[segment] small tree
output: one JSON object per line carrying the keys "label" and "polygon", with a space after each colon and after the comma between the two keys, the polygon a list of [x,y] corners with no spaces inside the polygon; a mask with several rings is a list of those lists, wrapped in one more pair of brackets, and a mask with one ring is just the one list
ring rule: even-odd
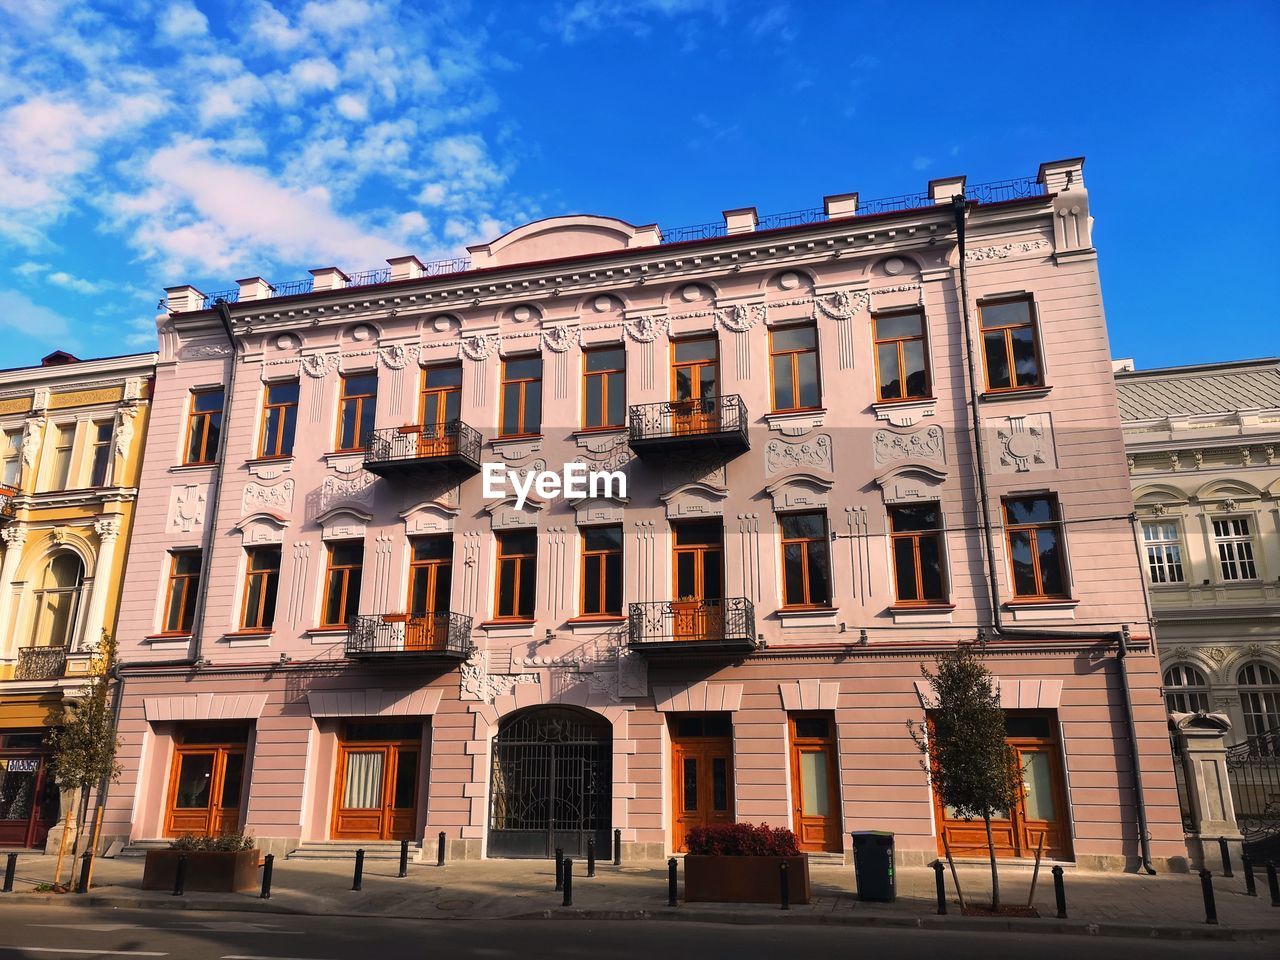
{"label": "small tree", "polygon": [[982,818],[985,825],[991,868],[993,909],[1000,910],[1000,890],[991,824],[992,813],[1009,810],[1018,802],[1022,775],[1016,754],[1006,741],[1005,719],[993,677],[969,645],[961,645],[954,651],[938,656],[934,674],[922,663],[921,672],[931,689],[933,702],[926,723],[908,723],[912,738],[924,756],[922,763],[941,802],[966,819]]}
{"label": "small tree", "polygon": [[118,779],[122,766],[115,760],[119,742],[116,735],[110,694],[110,675],[116,659],[116,645],[113,637],[105,631],[87,670],[88,679],[78,696],[68,702],[61,725],[51,730],[47,738],[51,749],[50,765],[58,784],[78,787],[79,818],[73,857],[77,854],[86,822],[90,791],[95,787]]}

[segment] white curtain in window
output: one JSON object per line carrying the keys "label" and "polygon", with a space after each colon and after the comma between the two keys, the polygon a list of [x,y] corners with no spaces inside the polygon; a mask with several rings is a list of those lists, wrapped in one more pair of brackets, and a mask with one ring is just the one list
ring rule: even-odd
{"label": "white curtain in window", "polygon": [[343,802],[344,809],[377,809],[381,806],[382,782],[384,755],[380,750],[373,752],[348,752],[346,756],[347,760]]}

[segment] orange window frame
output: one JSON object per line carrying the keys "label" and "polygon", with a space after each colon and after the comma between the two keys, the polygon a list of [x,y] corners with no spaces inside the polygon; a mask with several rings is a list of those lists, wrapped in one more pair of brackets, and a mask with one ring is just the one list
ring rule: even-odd
{"label": "orange window frame", "polygon": [[[274,625],[274,615],[275,597],[272,598],[272,619],[270,623],[265,622],[270,576],[275,575],[277,592],[280,569],[281,549],[274,547],[252,547],[247,551],[243,606],[241,620],[241,629],[245,632],[270,632]],[[252,594],[255,580],[261,581],[261,587],[258,591],[257,609],[253,613],[253,624],[250,623],[249,599]],[[255,568],[255,563],[260,556],[274,556],[275,562],[274,567]]]}
{"label": "orange window frame", "polygon": [[[803,406],[799,404],[800,383],[799,368],[799,357],[811,353],[815,359],[815,376],[819,373],[817,334],[816,324],[808,324],[793,324],[774,330],[769,330],[769,340],[770,358],[769,362],[770,392],[771,403],[776,399],[775,388],[775,358],[788,357],[790,361],[792,391],[792,405],[785,407],[775,407],[771,412],[782,413],[821,409],[822,388],[820,380],[818,386],[819,404]],[[813,346],[779,350],[775,348],[775,333],[808,328],[813,332],[814,340]]]}
{"label": "orange window frame", "polygon": [[[504,438],[538,436],[539,431],[524,431],[526,410],[526,397],[529,383],[542,383],[542,372],[540,367],[538,376],[508,378],[508,365],[514,361],[530,359],[532,355],[504,358],[502,362],[502,375],[500,389],[499,436]],[[518,399],[517,422],[521,431],[514,433],[505,432],[507,397],[507,389],[508,385],[518,385]]]}
{"label": "orange window frame", "polygon": [[[898,531],[893,529],[894,512],[889,512],[891,533],[890,556],[893,563],[895,579],[895,606],[930,606],[949,603],[949,594],[945,576],[941,576],[942,586],[942,595],[935,598],[926,598],[923,580],[923,566],[920,549],[920,542],[926,537],[937,541],[940,565],[943,559],[942,529],[926,530]],[[915,600],[902,599],[897,577],[896,558],[896,549],[898,541],[910,541],[912,546],[912,554],[915,594]],[[939,519],[941,522],[941,512],[939,507]]]}
{"label": "orange window frame", "polygon": [[[1035,304],[1031,296],[991,300],[979,303],[979,332],[983,353],[983,374],[987,392],[998,393],[1040,388],[1044,383],[1044,366],[1038,326],[1035,317]],[[1012,338],[1013,330],[1030,328],[1036,363],[1036,382],[1024,384],[1018,382]],[[1003,347],[1010,378],[1010,387],[991,387],[986,354],[986,333],[997,331],[1003,332]],[[1025,322],[987,325],[984,311],[986,307],[1004,305],[1021,302],[1027,305],[1027,318]]]}
{"label": "orange window frame", "polygon": [[[200,558],[200,551],[196,550],[173,551],[170,555],[170,567],[167,581],[165,602],[163,607],[165,619],[163,634],[186,635],[190,632],[181,626],[186,617],[190,605],[195,603],[194,591],[199,589],[200,571],[198,566],[193,574],[178,573],[178,564],[181,559],[188,557]],[[175,591],[179,591],[179,606],[177,612],[178,627],[172,624],[173,599]]]}
{"label": "orange window frame", "polygon": [[[455,385],[441,386],[427,386],[428,372],[435,369],[451,368],[461,370],[461,362],[451,363],[434,364],[430,367],[423,369],[420,380],[418,411],[418,423],[423,426],[431,426],[426,423],[427,398],[434,396],[438,398],[436,411],[445,411],[448,407],[448,398],[454,394],[461,394],[461,383]],[[437,419],[433,424],[442,426],[449,421],[442,419]]]}
{"label": "orange window frame", "polygon": [[[495,566],[495,587],[494,591],[495,609],[495,620],[529,621],[533,619],[533,611],[523,614],[519,612],[521,587],[525,562],[536,565],[536,535],[534,553],[505,553],[510,538],[499,533],[497,540],[497,562]],[[512,565],[514,573],[512,580],[514,592],[513,603],[514,612],[504,615],[501,611],[501,587],[503,571],[508,564]],[[533,600],[536,606],[536,580]]]}
{"label": "orange window frame", "polygon": [[[877,402],[892,402],[915,401],[932,399],[932,380],[928,352],[924,313],[919,310],[904,310],[872,315],[873,335],[873,360],[875,365]],[[919,341],[924,362],[925,390],[921,396],[910,396],[907,392],[907,377],[905,351],[906,344]],[[883,377],[880,367],[880,346],[891,344],[895,346],[899,373],[899,396],[885,396]],[[918,316],[920,320],[920,331],[918,335],[880,337],[879,332],[879,320],[904,316]]]}
{"label": "orange window frame", "polygon": [[[353,572],[363,573],[363,555],[356,561],[348,563],[337,563],[334,558],[335,550],[357,541],[339,541],[326,544],[326,568],[321,609],[321,626],[328,627],[346,626],[351,614],[358,611],[348,611],[348,593],[350,578]],[[335,577],[340,579],[340,588],[337,616],[333,617],[329,608],[329,602]]]}
{"label": "orange window frame", "polygon": [[377,375],[370,371],[354,372],[342,375],[335,440],[335,452],[347,452],[363,450],[362,438],[357,435],[352,437],[352,446],[343,446],[343,432],[348,406],[353,404],[355,408],[354,424],[357,432],[364,418],[366,404],[376,404],[377,389],[376,383],[371,391],[359,393],[348,393],[348,384],[354,379]]}
{"label": "orange window frame", "polygon": [[[583,376],[583,413],[582,430],[606,430],[625,426],[625,346],[618,344],[604,344],[582,350]],[[624,418],[622,422],[614,423],[609,420],[610,376],[620,373],[623,378]],[[623,350],[622,366],[599,370],[588,370],[587,365],[589,355],[593,353]],[[588,424],[588,409],[589,384],[592,378],[599,378],[601,382],[599,415],[601,423],[593,426]]]}
{"label": "orange window frame", "polygon": [[[1068,584],[1065,554],[1066,547],[1061,516],[1060,504],[1056,496],[1043,496],[1052,506],[1055,517],[1052,521],[1018,524],[1011,522],[1009,514],[1009,504],[1011,500],[1032,499],[1036,497],[1011,497],[1002,499],[1002,506],[1006,528],[1005,546],[1009,556],[1011,584],[1015,600],[1059,600],[1069,598],[1069,593],[1048,593],[1044,591],[1044,582],[1041,568],[1038,534],[1042,530],[1053,530],[1057,536],[1060,561],[1059,575],[1065,588]],[[1029,534],[1034,575],[1037,591],[1033,594],[1018,594],[1012,566],[1013,562],[1013,536],[1017,533]]]}
{"label": "orange window frame", "polygon": [[[298,387],[300,383],[296,380],[267,383],[261,416],[259,449],[258,453],[259,459],[283,459],[292,456],[294,437],[289,438],[289,451],[283,451],[287,418],[285,413],[291,406],[295,411],[295,431],[298,402],[296,398],[290,401],[278,402],[271,402],[271,391],[276,387]],[[275,453],[268,453],[268,425],[272,410],[280,411],[273,437]]]}
{"label": "orange window frame", "polygon": [[[718,338],[711,336],[682,338],[671,342],[671,401],[676,402],[690,402],[694,400],[705,399],[701,393],[701,377],[697,375],[703,367],[712,367],[715,374],[714,379],[716,393],[712,396],[718,396],[721,387],[719,345]],[[682,361],[677,360],[677,346],[694,342],[707,342],[715,345],[715,357]],[[699,391],[697,396],[690,398],[690,401],[677,401],[677,374],[681,368],[690,370],[692,374],[690,381]]]}
{"label": "orange window frame", "polygon": [[[190,394],[184,450],[184,465],[203,465],[215,463],[216,450],[209,450],[209,429],[212,419],[216,416],[221,417],[225,410],[225,393],[222,387],[191,390]],[[196,411],[196,397],[218,394],[221,398],[218,408],[205,411]],[[198,422],[200,432],[199,459],[191,459],[191,438]]]}
{"label": "orange window frame", "polygon": [[[830,582],[831,562],[828,541],[829,534],[828,519],[824,511],[804,511],[804,512],[784,514],[779,517],[779,529],[781,536],[781,568],[783,572],[782,585],[783,600],[782,607],[786,609],[824,609],[831,606],[831,598],[825,603],[813,603],[809,572],[809,543],[821,543],[826,553],[828,578]],[[787,546],[796,544],[803,545],[801,567],[804,600],[800,602],[789,602],[786,593],[786,556]],[[787,536],[784,517],[818,517],[822,521],[823,535],[814,537],[804,536]]]}
{"label": "orange window frame", "polygon": [[[582,582],[579,611],[582,616],[621,616],[621,606],[617,611],[606,609],[608,558],[615,556],[619,558],[620,569],[623,552],[622,543],[622,525],[609,525],[605,527],[587,528],[582,531],[581,578]],[[614,547],[591,549],[587,547],[586,535],[589,529],[607,529],[609,526],[619,531],[619,546]],[[598,573],[595,584],[588,584],[588,558],[599,558]],[[589,589],[595,589],[598,610],[587,613],[587,601]]]}

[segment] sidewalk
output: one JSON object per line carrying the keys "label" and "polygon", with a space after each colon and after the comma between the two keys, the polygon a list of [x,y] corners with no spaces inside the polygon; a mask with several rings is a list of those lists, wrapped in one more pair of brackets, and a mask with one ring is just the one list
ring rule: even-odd
{"label": "sidewalk", "polygon": [[[948,873],[948,915],[937,916],[934,872],[927,868],[902,868],[897,875],[897,901],[892,904],[862,903],[856,899],[852,867],[812,866],[813,903],[784,912],[770,905],[694,904],[667,905],[666,862],[656,861],[622,865],[599,864],[596,878],[585,877],[585,863],[574,863],[573,907],[562,907],[562,894],[554,890],[554,865],[548,861],[461,861],[442,867],[411,863],[407,878],[398,878],[396,863],[367,863],[361,892],[351,891],[353,863],[277,860],[271,900],[260,900],[257,893],[225,894],[189,893],[182,897],[141,889],[142,859],[99,860],[93,890],[89,895],[35,893],[34,886],[52,880],[54,857],[26,857],[19,861],[14,894],[0,895],[0,906],[34,902],[126,907],[266,912],[312,915],[475,920],[540,917],[693,920],[741,923],[813,923],[1040,932],[1173,938],[1252,939],[1280,936],[1280,907],[1271,908],[1265,873],[1257,872],[1258,897],[1247,897],[1239,868],[1234,879],[1214,877],[1219,926],[1205,924],[1200,882],[1196,875],[1137,876],[1132,874],[1067,872],[1065,878],[1069,920],[1057,920],[1052,875],[1042,868],[1034,903],[1041,918],[962,918]],[[1004,902],[1026,904],[1031,869],[1012,865],[1000,870]],[[967,899],[989,901],[989,871],[966,865],[959,870]]]}

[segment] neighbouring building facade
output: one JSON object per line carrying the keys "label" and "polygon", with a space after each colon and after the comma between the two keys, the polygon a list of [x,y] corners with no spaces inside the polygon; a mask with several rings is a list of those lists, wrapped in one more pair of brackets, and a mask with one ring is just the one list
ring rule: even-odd
{"label": "neighbouring building facade", "polygon": [[1164,692],[1170,712],[1219,712],[1232,720],[1227,742],[1238,743],[1280,730],[1280,358],[1264,359],[1134,371],[1131,361],[1117,361],[1116,379],[1152,607],[1159,624]]}
{"label": "neighbouring building facade", "polygon": [[597,216],[558,217],[522,226],[448,264],[403,257],[365,275],[318,268],[304,284],[247,279],[225,294],[169,289],[134,544],[121,611],[123,776],[108,798],[104,835],[141,843],[185,833],[243,828],[276,853],[446,834],[450,857],[549,856],[555,847],[642,856],[679,852],[693,826],[747,820],[794,827],[805,850],[841,854],[853,829],[894,830],[901,863],[933,859],[945,834],[958,852],[976,851],[981,827],[952,818],[935,800],[906,726],[928,712],[920,665],[960,642],[982,641],[1027,775],[1022,801],[996,825],[1003,856],[1049,855],[1086,864],[1180,863],[1185,855],[1116,404],[1081,160],[1043,164],[1037,178],[966,187],[963,178],[930,182],[928,193],[868,202],[853,194],[826,197],[824,209],[761,219],[752,208],[726,211],[723,222],[671,232]]}
{"label": "neighbouring building facade", "polygon": [[42,848],[58,839],[65,812],[74,809],[74,791],[60,790],[49,773],[46,731],[60,721],[64,698],[80,688],[102,633],[114,628],[134,509],[149,408],[150,381],[156,359],[155,353],[83,361],[56,351],[39,366],[0,371],[0,848]]}

